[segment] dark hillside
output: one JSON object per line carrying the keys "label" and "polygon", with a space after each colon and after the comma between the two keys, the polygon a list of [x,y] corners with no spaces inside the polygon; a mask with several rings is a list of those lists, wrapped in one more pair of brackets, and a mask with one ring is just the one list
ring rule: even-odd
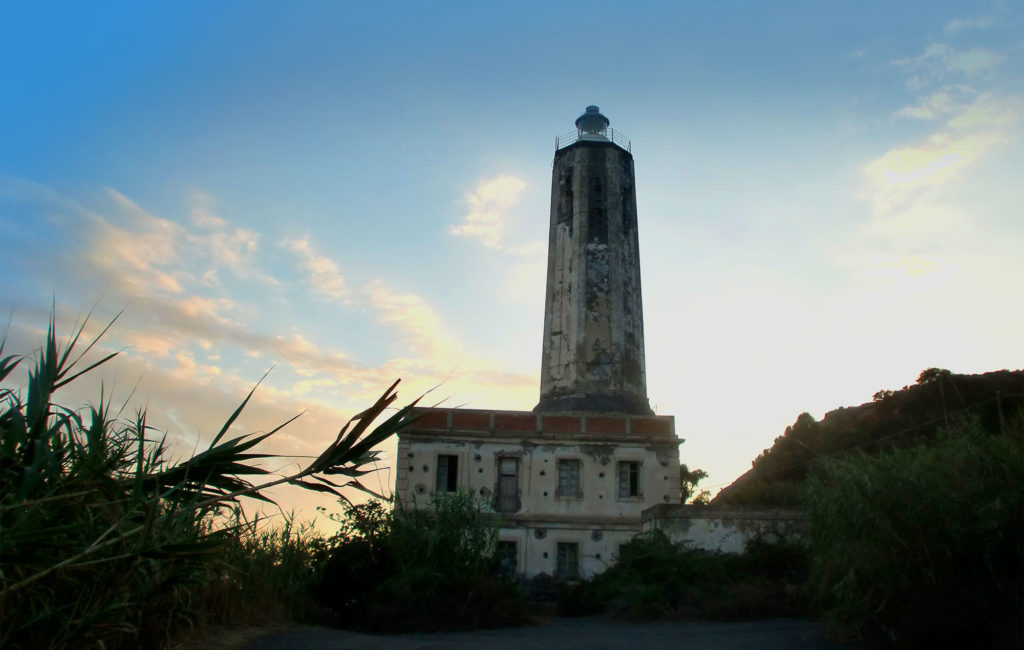
{"label": "dark hillside", "polygon": [[939,430],[967,416],[977,417],[985,430],[1000,431],[1004,422],[1024,406],[1024,370],[1011,371],[1005,370],[976,375],[953,374],[946,370],[933,368],[923,371],[915,384],[896,391],[878,391],[871,402],[854,407],[842,407],[830,412],[819,422],[805,412],[767,449],[754,460],[751,469],[719,493],[712,502],[717,505],[741,504],[792,505],[800,503],[801,487],[813,462],[820,457],[839,457],[854,450],[872,454],[882,450],[914,444],[934,437]]}

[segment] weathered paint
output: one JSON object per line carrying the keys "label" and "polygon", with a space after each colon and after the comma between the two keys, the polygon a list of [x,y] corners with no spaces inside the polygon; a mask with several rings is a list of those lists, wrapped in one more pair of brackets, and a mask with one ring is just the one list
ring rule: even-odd
{"label": "weathered paint", "polygon": [[[619,548],[641,530],[641,513],[653,504],[675,502],[679,494],[678,438],[674,435],[674,418],[667,416],[641,416],[597,414],[560,414],[556,416],[524,412],[451,409],[424,409],[422,418],[399,434],[395,495],[405,507],[426,507],[435,488],[439,454],[458,457],[458,489],[471,490],[485,507],[494,508],[500,458],[515,458],[518,463],[516,511],[501,513],[500,541],[517,541],[518,572],[526,577],[555,572],[557,543],[578,543],[581,575],[587,577],[603,571],[616,558]],[[579,492],[571,495],[558,494],[558,460],[579,461]],[[638,463],[637,496],[619,496],[618,473],[620,462]],[[456,428],[455,422],[476,422],[473,429]],[[591,420],[599,430],[613,429],[613,433],[588,432]],[[654,429],[655,433],[636,433],[633,429]],[[531,430],[524,430],[529,422],[535,423]],[[552,431],[545,423],[556,425]]]}
{"label": "weathered paint", "polygon": [[547,286],[542,357],[540,400],[535,411],[600,411],[630,413],[651,413],[646,393],[643,322],[633,156],[628,151],[602,138],[598,141],[582,140],[555,152],[552,179]]}
{"label": "weathered paint", "polygon": [[644,511],[642,527],[643,531],[661,530],[674,542],[692,548],[729,553],[741,553],[751,539],[763,539],[767,541],[797,538],[805,533],[806,521],[802,510],[792,508],[737,506],[700,506],[676,504],[658,504]]}

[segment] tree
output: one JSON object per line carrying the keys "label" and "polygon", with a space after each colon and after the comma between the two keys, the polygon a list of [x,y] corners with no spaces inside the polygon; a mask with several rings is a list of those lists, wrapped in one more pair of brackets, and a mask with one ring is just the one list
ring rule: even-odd
{"label": "tree", "polygon": [[924,384],[942,380],[944,378],[950,377],[952,373],[946,369],[936,368],[929,368],[921,372],[917,380],[916,384]]}
{"label": "tree", "polygon": [[706,505],[710,500],[710,491],[705,489],[697,491],[697,487],[700,482],[708,477],[708,473],[704,469],[696,468],[691,471],[686,464],[680,464],[680,495],[682,503],[688,503]]}

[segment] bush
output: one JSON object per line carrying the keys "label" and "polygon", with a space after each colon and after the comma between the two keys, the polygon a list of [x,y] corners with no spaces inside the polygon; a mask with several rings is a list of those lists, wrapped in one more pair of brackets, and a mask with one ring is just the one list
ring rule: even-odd
{"label": "bush", "polygon": [[336,626],[384,632],[429,631],[448,629],[487,627],[523,623],[526,611],[515,585],[501,575],[495,556],[497,520],[481,510],[471,493],[434,493],[430,508],[405,510],[397,506],[388,511],[378,502],[347,507],[337,545],[331,552],[316,590],[319,600],[336,613]]}
{"label": "bush", "polygon": [[865,639],[896,647],[999,647],[1015,641],[1020,648],[1024,538],[1022,534],[1022,487],[1024,483],[1024,428],[1019,417],[1003,434],[987,431],[975,420],[954,428],[929,445],[893,450],[877,457],[857,456],[824,464],[813,475],[806,492],[812,531],[812,586],[834,620]]}
{"label": "bush", "polygon": [[802,585],[806,577],[806,551],[800,543],[753,540],[740,556],[687,548],[674,544],[659,529],[637,537],[623,546],[617,563],[598,576],[563,589],[559,603],[560,614],[570,616],[604,613],[630,620],[647,620],[665,618],[707,618],[736,620],[805,613]]}

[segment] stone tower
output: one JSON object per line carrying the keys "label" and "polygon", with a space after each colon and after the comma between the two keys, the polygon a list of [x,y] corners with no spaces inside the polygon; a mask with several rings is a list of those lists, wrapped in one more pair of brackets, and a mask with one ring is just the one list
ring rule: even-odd
{"label": "stone tower", "polygon": [[577,132],[556,146],[553,165],[547,278],[541,376],[540,401],[533,411],[542,412],[577,411],[652,414],[646,393],[645,362],[634,165],[629,142],[609,128],[611,122],[592,105],[576,121]]}

